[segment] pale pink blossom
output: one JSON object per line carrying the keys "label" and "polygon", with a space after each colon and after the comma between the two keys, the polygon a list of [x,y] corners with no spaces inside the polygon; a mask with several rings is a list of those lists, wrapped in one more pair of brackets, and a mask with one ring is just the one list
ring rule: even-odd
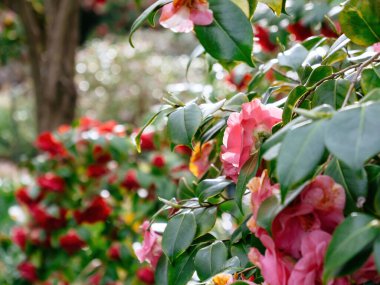
{"label": "pale pink blossom", "polygon": [[[298,260],[293,269],[289,278],[288,284],[306,285],[313,284],[322,284],[323,264],[326,251],[331,238],[330,234],[320,230],[315,231],[311,232],[304,236],[301,243],[301,253],[302,257]],[[347,278],[339,278],[339,279],[330,281],[327,285],[349,285],[350,283]]]}
{"label": "pale pink blossom", "polygon": [[192,31],[195,25],[203,25],[201,26],[210,25],[213,21],[213,12],[209,8],[208,1],[204,0],[174,0],[173,2],[168,4],[163,7],[160,19],[160,23],[163,27],[168,28],[175,32],[180,32],[187,33]]}
{"label": "pale pink blossom", "polygon": [[142,225],[141,227],[144,233],[144,240],[141,248],[135,250],[136,255],[139,261],[142,262],[146,261],[147,262],[154,268],[156,267],[159,260],[162,254],[162,248],[160,242],[160,237],[155,232],[150,229],[149,228],[149,222],[145,221]]}
{"label": "pale pink blossom", "polygon": [[271,133],[272,127],[281,121],[282,117],[282,110],[279,108],[262,104],[259,99],[254,99],[253,101],[242,104],[242,111],[239,113],[232,113],[227,122],[227,127],[224,134],[221,158],[226,176],[228,176],[236,182],[241,169],[247,161],[252,153],[256,151],[261,143],[263,138],[268,137]]}
{"label": "pale pink blossom", "polygon": [[263,234],[260,238],[261,241],[266,248],[265,255],[261,255],[261,253],[255,248],[251,249],[248,256],[251,262],[259,268],[266,282],[271,285],[286,285],[290,275],[293,265],[292,259],[284,255],[276,249],[275,244],[271,237],[267,234]]}

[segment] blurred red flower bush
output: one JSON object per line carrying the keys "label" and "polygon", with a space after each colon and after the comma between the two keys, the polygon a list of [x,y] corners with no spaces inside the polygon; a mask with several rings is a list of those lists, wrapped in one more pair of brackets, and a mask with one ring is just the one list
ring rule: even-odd
{"label": "blurred red flower bush", "polygon": [[[153,215],[158,206],[157,193],[163,198],[172,195],[181,174],[173,170],[184,164],[184,157],[166,150],[168,144],[160,140],[160,134],[152,131],[143,135],[143,154],[138,154],[131,140],[126,134],[132,130],[113,121],[103,123],[86,117],[81,119],[73,127],[61,126],[56,133],[42,133],[37,139],[35,144],[41,153],[31,164],[31,172],[35,180],[18,189],[15,195],[27,218],[25,223],[12,229],[12,241],[25,253],[25,259],[18,265],[19,277],[28,283],[49,284],[71,284],[76,281],[82,284],[117,284],[122,281],[128,284],[154,284],[154,270],[157,260],[151,265],[140,265],[132,248],[133,243],[142,238],[139,228],[143,220]],[[160,143],[160,153],[156,152]]]}

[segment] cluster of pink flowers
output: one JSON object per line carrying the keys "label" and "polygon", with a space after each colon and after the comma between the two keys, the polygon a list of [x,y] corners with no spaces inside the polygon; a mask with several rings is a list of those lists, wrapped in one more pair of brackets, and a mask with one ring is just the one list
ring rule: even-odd
{"label": "cluster of pink flowers", "polygon": [[242,105],[242,111],[239,113],[232,113],[228,119],[227,123],[227,127],[224,134],[221,152],[221,158],[226,176],[237,182],[240,171],[251,155],[258,149],[264,138],[270,136],[273,126],[282,120],[282,110],[279,108],[262,104],[259,99],[255,99],[252,101]]}
{"label": "cluster of pink flowers", "polygon": [[[345,190],[330,177],[322,175],[318,176],[304,188],[300,196],[281,212],[277,215],[272,224],[271,235],[264,229],[257,225],[257,218],[258,210],[262,202],[270,196],[279,194],[279,184],[272,185],[265,170],[260,177],[254,177],[248,185],[252,193],[251,199],[253,215],[248,223],[248,227],[261,241],[266,249],[264,256],[255,248],[251,249],[249,256],[250,260],[261,269],[262,274],[267,284],[276,285],[296,285],[322,284],[323,265],[325,254],[334,230],[344,219],[343,211],[345,204]],[[336,285],[361,284],[369,281],[380,282],[380,277],[374,267],[372,256],[363,267],[353,276],[341,278],[330,281],[328,285]]]}

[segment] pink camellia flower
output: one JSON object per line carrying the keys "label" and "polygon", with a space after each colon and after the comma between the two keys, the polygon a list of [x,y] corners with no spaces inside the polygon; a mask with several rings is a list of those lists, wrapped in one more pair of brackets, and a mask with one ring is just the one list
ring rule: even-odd
{"label": "pink camellia flower", "polygon": [[336,183],[332,178],[328,176],[320,175],[306,187],[301,194],[300,198],[303,205],[309,205],[313,207],[313,210],[318,217],[321,222],[321,228],[326,231],[330,233],[335,229],[337,225],[341,223],[344,218],[343,212],[345,205],[345,191],[342,186]]}
{"label": "pink camellia flower", "polygon": [[51,173],[47,173],[37,178],[38,185],[43,189],[54,192],[63,192],[65,187],[65,180],[61,177]]}
{"label": "pink camellia flower", "polygon": [[23,250],[25,250],[26,245],[27,241],[27,232],[25,228],[19,227],[14,227],[11,232],[11,238],[13,242],[17,245]]}
{"label": "pink camellia flower", "polygon": [[213,12],[209,9],[209,5],[207,0],[174,0],[173,2],[168,4],[163,7],[162,12],[160,19],[160,23],[163,27],[168,28],[175,32],[182,32],[187,33],[192,31],[195,25],[202,25],[200,26],[210,25],[213,21]]}
{"label": "pink camellia flower", "polygon": [[[329,243],[331,239],[331,235],[325,232],[320,230],[316,230],[307,234],[301,241],[301,253],[302,257],[298,260],[293,269],[289,278],[288,284],[306,285],[313,284],[322,284],[323,263],[326,251]],[[329,282],[329,285],[348,285],[351,283],[345,278],[339,278],[341,279]]]}
{"label": "pink camellia flower", "polygon": [[85,246],[86,244],[74,230],[70,230],[70,231],[59,239],[60,245],[67,253],[71,255],[77,252]]}
{"label": "pink camellia flower", "polygon": [[247,161],[252,153],[256,150],[261,142],[262,138],[270,135],[272,127],[281,121],[282,117],[282,110],[276,107],[268,106],[262,104],[259,99],[254,99],[252,102],[242,104],[242,111],[239,113],[232,113],[227,122],[227,127],[224,134],[221,158],[224,168],[225,174],[236,182],[240,171],[243,166]]}
{"label": "pink camellia flower", "polygon": [[30,262],[26,261],[24,261],[17,266],[17,268],[20,274],[21,278],[22,278],[32,283],[38,281],[37,270],[35,266]]}
{"label": "pink camellia flower", "polygon": [[312,231],[321,229],[331,234],[337,225],[344,219],[343,212],[345,201],[345,193],[343,188],[334,181],[331,177],[321,175],[304,188],[299,198],[280,213],[274,220],[272,226],[273,237],[278,247],[295,258],[300,258],[301,254],[301,242],[304,237]]}
{"label": "pink camellia flower", "polygon": [[251,262],[260,268],[262,274],[266,282],[271,285],[283,285],[294,284],[292,283],[287,283],[290,275],[293,268],[293,264],[292,259],[284,255],[276,249],[275,244],[271,237],[267,234],[263,234],[260,238],[263,244],[267,248],[264,256],[255,248],[251,249],[248,256]]}
{"label": "pink camellia flower", "polygon": [[150,229],[148,229],[149,227],[149,222],[145,221],[142,225],[141,227],[144,233],[144,239],[143,244],[141,248],[135,251],[136,255],[140,262],[142,262],[146,261],[154,268],[156,268],[158,262],[162,254],[162,250],[161,245],[159,241],[159,237],[155,232]]}

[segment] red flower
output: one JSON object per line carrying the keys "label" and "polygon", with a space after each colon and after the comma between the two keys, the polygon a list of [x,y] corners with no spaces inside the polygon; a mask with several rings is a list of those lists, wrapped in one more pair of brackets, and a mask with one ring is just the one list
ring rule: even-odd
{"label": "red flower", "polygon": [[154,132],[146,132],[141,135],[141,149],[147,151],[155,150],[156,149],[154,141]]}
{"label": "red flower", "polygon": [[121,259],[121,248],[120,244],[114,243],[116,244],[112,244],[108,251],[108,255],[110,259],[117,261]]}
{"label": "red flower", "polygon": [[185,145],[177,145],[174,149],[175,152],[179,154],[186,155],[190,156],[192,153],[192,149]]}
{"label": "red flower", "polygon": [[146,266],[147,267],[139,268],[137,271],[137,275],[138,279],[146,284],[153,284],[155,283],[155,279],[153,270],[150,267]]}
{"label": "red flower", "polygon": [[100,146],[98,145],[96,145],[93,150],[93,155],[96,162],[100,164],[104,164],[108,163],[112,158],[111,155]]}
{"label": "red flower", "polygon": [[21,227],[14,227],[12,230],[11,234],[11,238],[13,242],[17,245],[23,250],[25,250],[27,239],[27,230]]}
{"label": "red flower", "polygon": [[97,164],[92,164],[94,165],[90,165],[87,169],[87,176],[93,178],[99,178],[107,174],[108,172],[108,170],[106,166]]}
{"label": "red flower", "polygon": [[37,272],[36,267],[31,263],[27,261],[23,261],[25,262],[20,263],[17,268],[20,274],[21,278],[22,278],[30,282],[34,282],[38,281]]}
{"label": "red flower", "polygon": [[43,189],[45,189],[54,192],[63,192],[65,187],[65,180],[61,177],[51,173],[47,173],[37,178],[38,185]]}
{"label": "red flower", "polygon": [[226,82],[235,87],[237,91],[242,91],[246,90],[252,78],[252,75],[244,70],[238,66],[238,67],[231,71],[226,77]]}
{"label": "red flower", "polygon": [[276,48],[277,46],[273,43],[272,43],[270,39],[270,35],[268,30],[260,26],[255,26],[256,33],[255,34],[256,38],[258,38],[258,43],[265,52],[272,52],[277,49]]}
{"label": "red flower", "polygon": [[73,254],[77,252],[85,246],[86,244],[79,236],[76,231],[72,230],[70,230],[67,234],[61,237],[59,241],[62,248],[69,254]]}
{"label": "red flower", "polygon": [[79,129],[82,131],[87,131],[92,128],[97,127],[101,124],[98,120],[93,119],[89,117],[83,117],[79,119]]}
{"label": "red flower", "polygon": [[128,170],[122,183],[120,184],[124,187],[129,190],[136,190],[141,187],[140,186],[139,181],[138,183],[137,175],[135,170]]}
{"label": "red flower", "polygon": [[28,206],[29,207],[30,207],[36,204],[41,198],[41,194],[36,198],[35,199],[31,197],[30,196],[26,187],[21,187],[15,192],[15,196],[19,204]]}
{"label": "red flower", "polygon": [[99,196],[98,196],[93,199],[93,200],[87,209],[86,208],[83,212],[77,211],[74,212],[74,216],[78,224],[83,223],[88,223],[92,224],[101,221],[105,221],[111,213],[112,209],[107,205],[106,200]]}
{"label": "red flower", "polygon": [[293,24],[289,24],[287,29],[290,33],[294,35],[296,40],[298,41],[302,41],[314,35],[311,28],[303,25],[302,23],[298,22],[297,22]]}
{"label": "red flower", "polygon": [[108,121],[99,125],[98,130],[100,134],[104,134],[113,133],[115,128],[117,125],[117,123],[115,121],[111,120],[109,121]]}
{"label": "red flower", "polygon": [[90,285],[99,285],[102,279],[102,276],[99,274],[97,273],[89,277],[88,282],[87,284]]}
{"label": "red flower", "polygon": [[158,168],[163,168],[165,165],[165,159],[164,157],[160,155],[157,155],[153,157],[152,161],[152,165]]}
{"label": "red flower", "polygon": [[54,137],[50,132],[44,132],[39,135],[36,141],[36,147],[40,150],[48,153],[52,156],[66,156],[67,152],[63,145],[57,140]]}
{"label": "red flower", "polygon": [[58,216],[53,216],[48,213],[47,213],[46,209],[45,209],[40,206],[36,205],[31,210],[31,214],[36,224],[47,231],[51,231],[59,229],[65,226],[66,222],[66,218],[67,210],[61,208],[59,211]]}
{"label": "red flower", "polygon": [[322,25],[321,30],[321,34],[325,36],[325,37],[336,38],[339,36],[327,23],[323,22]]}

